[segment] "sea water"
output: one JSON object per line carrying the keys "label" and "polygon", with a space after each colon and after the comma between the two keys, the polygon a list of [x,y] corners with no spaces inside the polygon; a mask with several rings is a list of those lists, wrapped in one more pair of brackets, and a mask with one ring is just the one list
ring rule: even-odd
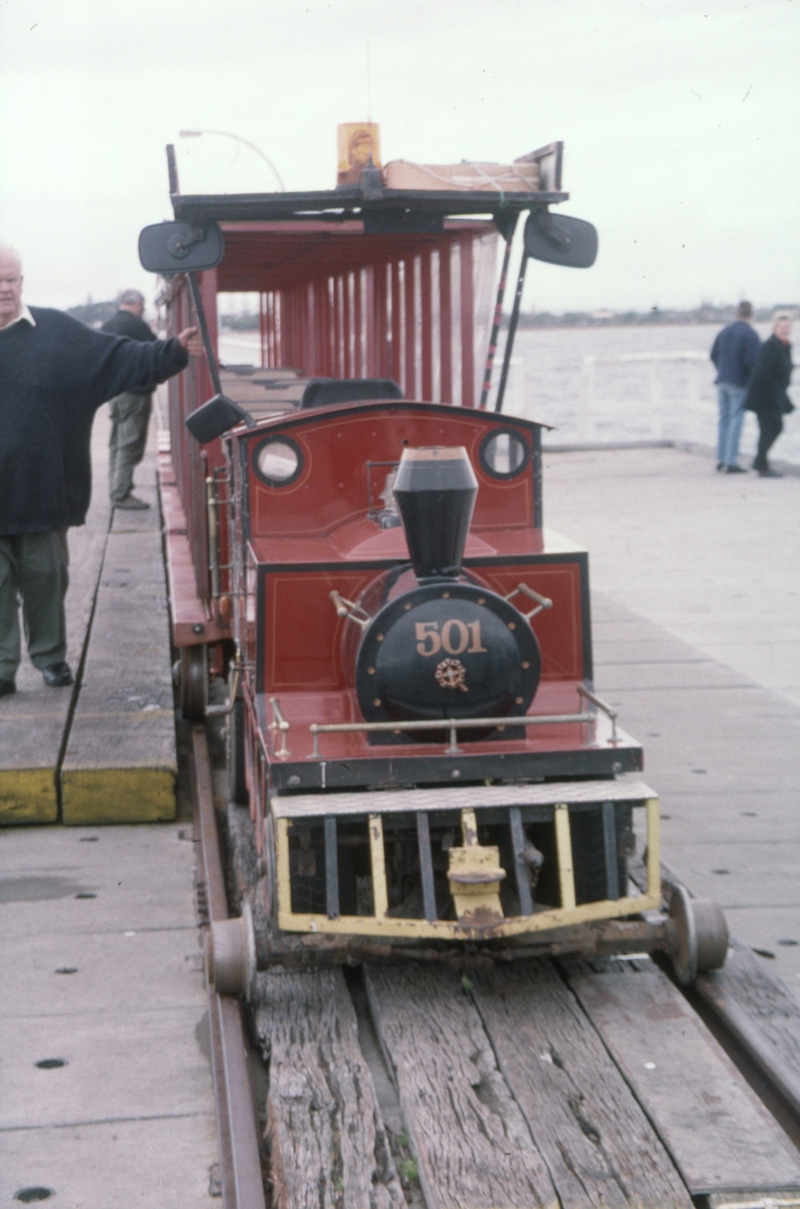
{"label": "sea water", "polygon": [[[716,444],[717,395],[709,352],[719,325],[651,325],[539,328],[517,331],[503,411],[552,426],[544,445],[597,444],[664,440],[690,442],[713,450]],[[220,355],[222,362],[260,362],[259,338],[256,333],[224,331],[220,332]],[[800,464],[800,390],[796,385],[788,391],[799,410],[784,419],[785,430],[772,451],[774,459]],[[744,466],[754,454],[758,431],[755,416],[747,412],[740,445],[741,462]],[[502,334],[493,376],[495,387],[499,379],[505,333]],[[763,340],[771,333],[769,324],[757,324],[756,329]]]}

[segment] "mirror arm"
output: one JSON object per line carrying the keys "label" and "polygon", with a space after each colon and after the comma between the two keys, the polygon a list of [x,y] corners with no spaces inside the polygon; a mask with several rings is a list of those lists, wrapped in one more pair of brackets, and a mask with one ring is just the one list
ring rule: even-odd
{"label": "mirror arm", "polygon": [[174,197],[180,195],[176,158],[174,144],[167,144],[166,149],[170,197]]}
{"label": "mirror arm", "polygon": [[502,307],[505,291],[512,244],[518,217],[517,213],[507,216],[495,216],[495,223],[506,241],[506,245],[499,280],[493,324],[489,344],[479,405],[479,409],[485,410],[487,406],[495,355],[502,317]]}
{"label": "mirror arm", "polygon": [[557,229],[553,223],[551,212],[547,207],[533,212],[535,224],[542,236],[558,251],[564,251],[571,245],[571,239],[569,235]]}
{"label": "mirror arm", "polygon": [[529,257],[527,251],[523,248],[515,296],[511,314],[509,321],[509,326],[504,353],[503,365],[494,409],[497,414],[502,411],[504,397],[515,336],[518,323],[523,289],[527,265]]}
{"label": "mirror arm", "polygon": [[214,392],[217,396],[222,393],[219,370],[209,330],[198,277],[196,271],[191,271],[187,274],[189,281],[191,294],[200,330]]}

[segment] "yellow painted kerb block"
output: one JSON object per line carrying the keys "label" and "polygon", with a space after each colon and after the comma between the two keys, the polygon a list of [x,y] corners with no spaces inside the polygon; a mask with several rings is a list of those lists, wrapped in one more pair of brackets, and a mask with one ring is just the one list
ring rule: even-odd
{"label": "yellow painted kerb block", "polygon": [[61,770],[63,822],[69,825],[166,821],[173,820],[176,815],[175,785],[176,771],[174,765],[165,767]]}
{"label": "yellow painted kerb block", "polygon": [[53,768],[36,769],[0,769],[0,825],[9,826],[20,824],[44,824],[57,822],[57,801]]}

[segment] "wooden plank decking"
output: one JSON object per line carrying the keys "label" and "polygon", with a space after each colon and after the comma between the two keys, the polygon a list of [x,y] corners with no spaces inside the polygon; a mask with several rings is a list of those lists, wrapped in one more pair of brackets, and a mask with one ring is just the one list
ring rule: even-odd
{"label": "wooden plank decking", "polygon": [[18,692],[0,703],[0,824],[41,823],[75,823],[132,822],[175,818],[176,759],[166,592],[154,458],[155,439],[137,474],[136,493],[151,504],[148,511],[111,512],[106,477],[107,417],[101,412],[93,436],[94,490],[86,526],[70,531],[70,587],[67,597],[68,657],[78,682],[73,689],[48,689],[25,656],[17,678]]}

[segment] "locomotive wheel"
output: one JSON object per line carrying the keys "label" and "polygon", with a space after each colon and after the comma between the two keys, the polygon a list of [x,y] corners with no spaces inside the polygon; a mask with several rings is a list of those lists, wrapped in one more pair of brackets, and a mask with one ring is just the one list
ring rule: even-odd
{"label": "locomotive wheel", "polygon": [[244,902],[242,917],[212,923],[209,934],[207,954],[208,978],[219,995],[234,995],[250,1000],[256,973],[256,942],[250,903]]}
{"label": "locomotive wheel", "polygon": [[715,901],[708,899],[692,899],[684,885],[677,884],[673,886],[670,907],[670,916],[676,925],[677,935],[677,948],[670,956],[676,978],[680,985],[687,986],[693,983],[698,973],[721,968],[725,962],[729,941],[727,924],[722,910]]}
{"label": "locomotive wheel", "polygon": [[207,649],[205,645],[196,645],[182,648],[180,660],[180,690],[179,697],[181,710],[184,718],[191,722],[201,722],[205,720],[208,697],[208,682]]}
{"label": "locomotive wheel", "polygon": [[245,736],[246,709],[243,697],[237,697],[229,716],[228,741],[229,791],[232,802],[241,805],[247,805],[249,801],[246,777]]}

